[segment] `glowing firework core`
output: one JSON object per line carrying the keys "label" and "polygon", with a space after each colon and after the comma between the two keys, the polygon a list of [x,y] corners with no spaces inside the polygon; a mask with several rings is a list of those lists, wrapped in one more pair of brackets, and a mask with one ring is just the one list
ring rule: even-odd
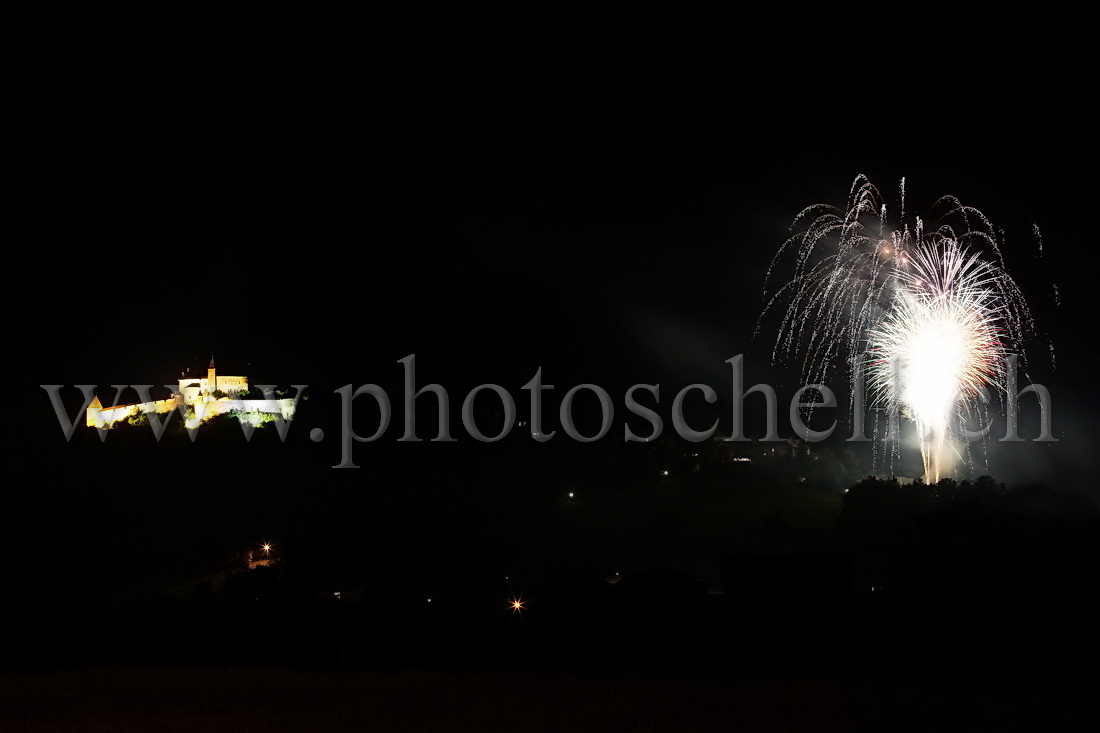
{"label": "glowing firework core", "polygon": [[951,427],[950,422],[960,406],[977,397],[984,387],[998,383],[1004,350],[998,339],[995,314],[988,307],[996,296],[990,285],[996,279],[987,264],[968,254],[953,241],[934,247],[919,247],[913,254],[911,267],[898,272],[893,308],[868,331],[868,350],[873,358],[869,368],[872,387],[882,400],[905,412],[916,421],[922,440],[922,454],[927,479],[934,482],[942,478],[941,457]]}
{"label": "glowing firework core", "polygon": [[917,420],[933,426],[952,409],[959,394],[959,374],[970,359],[965,326],[950,314],[927,313],[916,324],[908,324],[914,330],[905,334],[902,353],[898,355],[902,390],[899,399],[911,409]]}

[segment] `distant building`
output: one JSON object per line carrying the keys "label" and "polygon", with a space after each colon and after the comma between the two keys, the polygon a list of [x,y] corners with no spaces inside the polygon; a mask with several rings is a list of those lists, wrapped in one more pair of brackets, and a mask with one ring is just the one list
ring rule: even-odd
{"label": "distant building", "polygon": [[721,463],[733,463],[748,464],[761,462],[773,459],[805,457],[812,455],[809,446],[805,441],[795,438],[788,438],[777,442],[765,441],[754,438],[744,441],[730,441],[729,436],[716,430],[709,443],[709,451],[715,460]]}
{"label": "distant building", "polygon": [[185,409],[185,427],[194,428],[204,421],[221,414],[234,413],[240,419],[257,426],[277,416],[283,419],[292,419],[295,407],[293,399],[241,399],[240,394],[248,392],[248,381],[246,376],[217,376],[214,360],[212,356],[205,378],[181,376],[178,381],[178,388],[168,399],[104,407],[96,394],[87,409],[86,425],[104,430],[121,420],[148,414],[164,414],[180,408]]}
{"label": "distant building", "polygon": [[273,549],[269,546],[266,546],[258,552],[248,551],[248,569],[250,570],[261,567],[266,567],[274,565],[277,559]]}

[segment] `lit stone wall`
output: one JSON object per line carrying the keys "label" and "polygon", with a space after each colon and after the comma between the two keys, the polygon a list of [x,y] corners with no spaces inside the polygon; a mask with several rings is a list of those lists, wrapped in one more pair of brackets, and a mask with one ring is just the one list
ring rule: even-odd
{"label": "lit stone wall", "polygon": [[248,389],[248,378],[243,376],[216,376],[212,383],[207,377],[200,378],[192,377],[178,379],[180,393],[184,396],[184,403],[189,405],[201,400],[203,395],[216,390],[227,392],[236,392]]}
{"label": "lit stone wall", "polygon": [[[257,425],[260,421],[257,415],[276,415],[285,420],[293,419],[295,408],[293,399],[232,399],[228,397],[215,399],[204,393],[207,380],[183,379],[181,383],[181,393],[164,400],[97,408],[89,407],[87,411],[86,422],[89,427],[106,428],[119,421],[147,412],[162,414],[187,404],[194,409],[194,418],[185,421],[185,425],[190,428],[197,427],[202,421],[236,411],[252,415]],[[222,387],[222,378],[218,378],[218,386],[226,392],[247,389],[247,377],[229,377],[223,379],[234,380]],[[201,383],[196,387],[182,387],[195,382]]]}
{"label": "lit stone wall", "polygon": [[246,377],[238,376],[216,376],[216,389],[227,392],[244,390],[248,390],[248,381]]}
{"label": "lit stone wall", "polygon": [[89,423],[98,428],[108,427],[115,422],[137,415],[143,412],[152,412],[160,414],[166,413],[183,404],[182,396],[174,395],[168,399],[141,403],[103,407],[96,413],[89,409]]}
{"label": "lit stone wall", "polygon": [[227,398],[219,400],[213,400],[195,404],[196,417],[201,421],[222,414],[226,414],[235,410],[242,412],[253,412],[273,414],[278,414],[283,419],[292,419],[294,412],[294,399],[233,400]]}

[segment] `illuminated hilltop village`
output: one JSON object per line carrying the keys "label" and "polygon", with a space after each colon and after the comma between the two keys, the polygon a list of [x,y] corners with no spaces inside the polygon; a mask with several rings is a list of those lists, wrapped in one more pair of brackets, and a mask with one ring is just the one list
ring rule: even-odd
{"label": "illuminated hilltop village", "polygon": [[138,420],[151,413],[162,414],[183,407],[185,427],[194,428],[203,422],[219,415],[228,414],[256,427],[277,419],[292,419],[295,407],[293,398],[242,399],[248,392],[248,381],[246,376],[224,376],[216,374],[215,363],[212,356],[205,378],[180,376],[178,389],[168,399],[104,407],[96,395],[87,409],[87,427],[109,428],[121,420]]}

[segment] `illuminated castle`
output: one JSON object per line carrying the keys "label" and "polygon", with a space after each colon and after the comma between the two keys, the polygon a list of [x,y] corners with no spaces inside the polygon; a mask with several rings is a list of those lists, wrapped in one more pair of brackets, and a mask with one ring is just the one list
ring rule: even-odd
{"label": "illuminated castle", "polygon": [[248,392],[248,377],[217,375],[214,360],[212,356],[205,378],[181,376],[178,381],[178,388],[168,399],[104,407],[96,395],[88,406],[86,423],[88,427],[109,428],[120,420],[140,417],[152,413],[163,414],[182,407],[186,427],[195,428],[202,422],[218,415],[231,413],[239,419],[255,426],[277,419],[292,419],[294,411],[294,399],[241,399],[241,395]]}

